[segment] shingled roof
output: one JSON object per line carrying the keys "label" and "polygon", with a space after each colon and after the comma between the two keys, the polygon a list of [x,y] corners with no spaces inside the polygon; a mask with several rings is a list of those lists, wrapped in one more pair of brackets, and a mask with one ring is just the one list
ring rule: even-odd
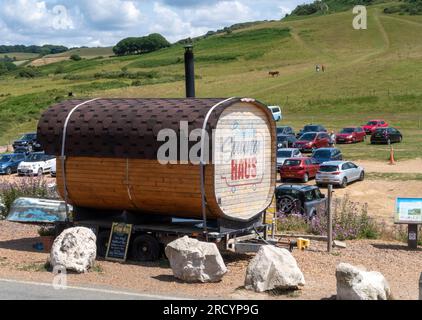
{"label": "shingled roof", "polygon": [[[173,130],[180,136],[180,121],[187,121],[189,125],[189,132],[198,128],[202,129],[205,118],[210,108],[227,99],[221,98],[200,99],[194,98],[192,99],[100,99],[86,103],[77,109],[71,116],[68,124],[65,147],[65,155],[74,156],[117,157],[147,159],[156,159],[158,149],[165,142],[157,142],[158,131],[168,128]],[[59,156],[61,153],[64,124],[69,113],[76,106],[84,102],[84,100],[68,100],[51,107],[43,113],[38,125],[37,138],[47,154]],[[219,105],[210,116],[207,127],[209,134],[216,125],[220,115],[227,107],[241,100],[240,98],[234,98]],[[265,106],[258,102],[254,103]],[[190,146],[196,143],[192,142]]]}

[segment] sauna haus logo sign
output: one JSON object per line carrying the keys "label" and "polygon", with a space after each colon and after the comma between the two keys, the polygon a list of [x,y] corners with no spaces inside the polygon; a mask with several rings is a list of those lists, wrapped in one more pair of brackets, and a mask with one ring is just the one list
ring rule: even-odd
{"label": "sauna haus logo sign", "polygon": [[262,162],[263,164],[262,140],[256,128],[252,127],[243,128],[238,121],[233,121],[231,133],[229,136],[223,136],[215,142],[219,150],[219,158],[217,162],[222,172],[221,177],[227,187],[232,187],[234,192],[236,187],[249,185],[254,187],[262,181],[263,177]]}

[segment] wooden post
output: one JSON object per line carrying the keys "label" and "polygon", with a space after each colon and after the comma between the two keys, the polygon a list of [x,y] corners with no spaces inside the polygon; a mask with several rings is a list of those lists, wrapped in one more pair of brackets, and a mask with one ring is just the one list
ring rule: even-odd
{"label": "wooden post", "polygon": [[418,245],[418,225],[416,224],[409,224],[408,227],[408,245],[409,249],[417,249]]}
{"label": "wooden post", "polygon": [[327,250],[330,254],[332,250],[333,236],[333,232],[332,209],[332,199],[333,187],[330,183],[330,185],[328,185],[328,195],[327,212],[328,220],[327,227],[328,225],[327,236]]}

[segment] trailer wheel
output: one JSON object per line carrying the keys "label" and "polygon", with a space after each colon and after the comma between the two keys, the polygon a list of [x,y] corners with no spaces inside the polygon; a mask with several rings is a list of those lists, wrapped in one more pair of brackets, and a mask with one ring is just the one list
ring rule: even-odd
{"label": "trailer wheel", "polygon": [[145,235],[140,235],[135,238],[132,244],[132,250],[131,248],[132,258],[136,261],[144,262],[149,261],[155,261],[159,259],[160,255],[160,246],[158,241],[154,237],[150,235],[144,234]]}
{"label": "trailer wheel", "polygon": [[108,245],[110,234],[110,230],[106,231],[102,231],[98,234],[97,239],[97,256],[100,257],[104,258],[106,256]]}

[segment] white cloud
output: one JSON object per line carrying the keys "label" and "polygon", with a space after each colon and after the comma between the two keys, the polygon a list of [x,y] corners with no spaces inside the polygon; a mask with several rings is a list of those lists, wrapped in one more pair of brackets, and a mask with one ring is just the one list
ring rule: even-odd
{"label": "white cloud", "polygon": [[80,6],[82,14],[84,15],[88,23],[98,29],[108,30],[118,28],[129,28],[139,24],[144,18],[137,6],[135,1],[117,0],[90,0],[88,1],[81,1]]}
{"label": "white cloud", "polygon": [[149,28],[149,32],[156,32],[164,34],[168,37],[170,41],[174,41],[178,40],[182,38],[193,37],[202,34],[206,32],[206,28],[194,27],[191,22],[183,18],[181,14],[179,14],[168,7],[163,5],[159,3],[154,3],[153,11],[156,17],[160,18],[155,20]]}
{"label": "white cloud", "polygon": [[5,21],[23,31],[27,30],[31,32],[42,30],[48,31],[52,29],[71,29],[74,27],[73,22],[66,9],[64,6],[53,6],[48,9],[46,1],[30,0],[17,0],[15,1],[5,0],[2,9],[2,16]]}
{"label": "white cloud", "polygon": [[235,23],[249,21],[256,18],[255,14],[250,7],[244,4],[239,1],[223,1],[217,3],[213,6],[207,7],[201,7],[197,9],[186,9],[186,16],[188,16],[194,24],[202,24],[207,26],[235,24]]}

